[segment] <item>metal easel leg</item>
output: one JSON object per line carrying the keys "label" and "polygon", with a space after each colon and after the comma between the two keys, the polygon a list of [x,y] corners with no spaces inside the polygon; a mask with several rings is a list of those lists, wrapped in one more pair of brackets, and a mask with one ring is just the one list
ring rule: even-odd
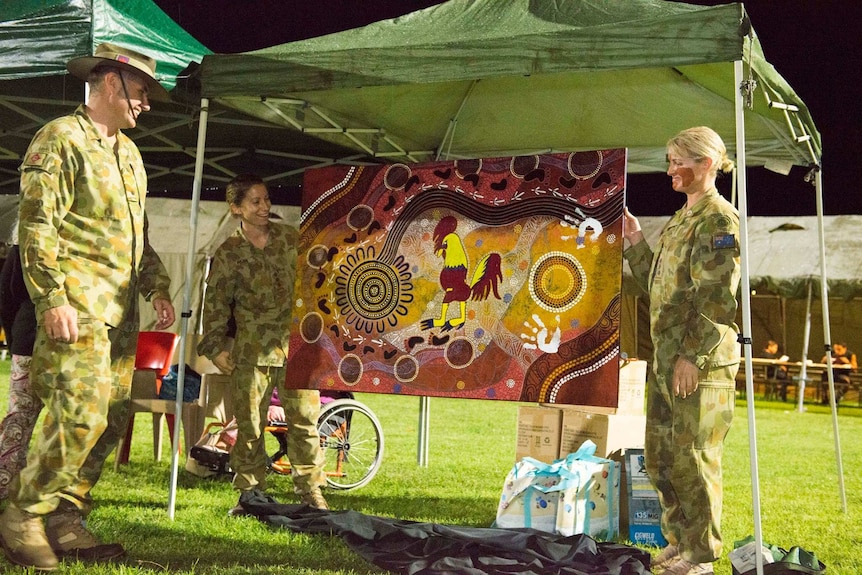
{"label": "metal easel leg", "polygon": [[430,397],[425,396],[421,396],[420,399],[418,447],[417,454],[417,462],[420,467],[428,467],[429,432],[430,410]]}

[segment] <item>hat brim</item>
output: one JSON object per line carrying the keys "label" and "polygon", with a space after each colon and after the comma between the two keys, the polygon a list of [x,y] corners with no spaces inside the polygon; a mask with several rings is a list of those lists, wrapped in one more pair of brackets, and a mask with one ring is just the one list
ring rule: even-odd
{"label": "hat brim", "polygon": [[171,100],[169,93],[157,80],[136,67],[116,60],[92,56],[85,56],[71,59],[67,64],[67,70],[74,76],[86,82],[91,71],[98,65],[103,65],[112,67],[127,71],[134,74],[145,82],[148,90],[148,98],[151,100],[167,102]]}

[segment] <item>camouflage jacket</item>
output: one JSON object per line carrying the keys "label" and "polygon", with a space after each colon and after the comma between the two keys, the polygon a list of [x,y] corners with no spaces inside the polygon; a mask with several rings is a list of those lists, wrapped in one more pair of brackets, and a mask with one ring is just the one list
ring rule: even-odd
{"label": "camouflage jacket", "polygon": [[740,360],[735,319],[737,307],[736,295],[740,279],[739,219],[736,209],[713,189],[690,209],[684,207],[675,213],[664,228],[654,254],[644,240],[624,252],[636,281],[649,294],[651,331],[655,352],[655,372],[666,374],[671,372],[677,356],[685,357],[701,369],[735,364]]}
{"label": "camouflage jacket", "polygon": [[87,115],[84,106],[79,106],[74,113],[49,122],[33,138],[20,169],[19,240],[26,283],[40,321],[45,310],[69,303],[81,314],[117,327],[129,321],[136,330],[138,292],[149,300],[155,297],[170,298],[170,279],[163,264],[148,242],[144,208],[147,188],[147,179],[142,159],[135,143],[119,132],[117,153],[104,141]]}
{"label": "camouflage jacket", "polygon": [[232,313],[236,323],[236,333],[232,353],[233,361],[243,365],[280,366],[285,364],[292,313],[297,254],[298,232],[294,227],[271,223],[269,241],[262,250],[250,243],[240,228],[216,250],[208,278],[203,314],[203,335],[197,347],[198,353],[212,360],[224,349],[229,320]]}

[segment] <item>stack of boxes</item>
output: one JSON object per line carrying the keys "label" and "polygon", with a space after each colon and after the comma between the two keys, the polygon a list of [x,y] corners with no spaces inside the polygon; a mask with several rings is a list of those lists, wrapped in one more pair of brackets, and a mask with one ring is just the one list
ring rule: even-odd
{"label": "stack of boxes", "polygon": [[646,418],[645,413],[646,361],[621,361],[619,384],[619,399],[616,409],[590,406],[551,405],[519,406],[516,452],[516,462],[527,456],[549,463],[576,451],[588,439],[597,445],[595,455],[622,461],[625,468],[623,476],[625,487],[621,489],[621,532],[626,534],[626,523],[631,542],[658,545],[665,545],[660,528],[660,508],[657,494],[639,463],[643,458]]}
{"label": "stack of boxes", "polygon": [[645,407],[646,361],[621,361],[618,404],[616,408],[585,406],[553,405],[519,406],[516,452],[516,461],[528,456],[549,463],[576,451],[588,438],[596,444],[596,456],[607,457],[612,453],[624,449],[644,446],[645,422]]}

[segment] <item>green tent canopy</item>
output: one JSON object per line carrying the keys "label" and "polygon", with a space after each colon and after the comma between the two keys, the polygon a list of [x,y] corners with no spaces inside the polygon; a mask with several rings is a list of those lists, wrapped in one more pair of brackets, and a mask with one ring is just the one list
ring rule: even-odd
{"label": "green tent canopy", "polygon": [[[84,83],[66,72],[66,62],[75,57],[93,54],[97,45],[104,42],[119,44],[154,57],[157,61],[156,76],[166,89],[173,89],[182,71],[211,52],[178,25],[150,0],[18,0],[0,3],[0,126],[0,194],[17,194],[19,181],[18,169],[26,149],[36,130],[53,118],[70,112],[85,99]],[[183,185],[190,190],[193,172],[193,161],[185,150],[196,141],[197,131],[191,124],[192,113],[187,107],[159,102],[141,118],[138,128],[128,132],[141,149],[149,173],[151,187]]]}
{"label": "green tent canopy", "polygon": [[205,56],[202,65],[202,96],[264,120],[343,145],[386,161],[413,161],[530,154],[540,152],[621,147],[629,148],[629,172],[664,171],[666,139],[678,130],[698,124],[714,127],[734,148],[734,60],[745,61],[745,75],[756,82],[751,108],[745,112],[747,165],[766,165],[779,170],[820,162],[820,137],[803,102],[766,60],[741,3],[707,7],[658,0],[564,0],[552,3],[535,0],[451,0],[446,3],[360,28],[241,54]]}
{"label": "green tent canopy", "polygon": [[[199,94],[195,92],[189,105],[189,84],[183,80],[210,51],[169,18],[152,0],[17,0],[0,2],[0,136],[0,194],[17,194],[21,159],[35,131],[47,121],[74,109],[84,98],[84,83],[65,72],[68,59],[93,53],[98,44],[106,41],[126,46],[157,58],[157,79],[172,92],[173,104],[159,102],[139,120],[138,127],[127,132],[139,147],[148,170],[150,192],[190,197],[194,176]],[[256,120],[216,105],[210,109],[208,155],[203,174],[205,185],[216,190],[238,172],[253,171],[266,174],[273,185],[290,186],[299,183],[304,168],[329,163],[355,152],[297,132],[288,133],[274,125]],[[287,203],[294,198],[276,197],[277,202]]]}
{"label": "green tent canopy", "polygon": [[104,42],[115,43],[155,57],[158,62],[156,74],[159,81],[168,91],[175,86],[177,75],[192,61],[200,61],[203,56],[211,52],[185,31],[152,2],[139,0],[18,0],[0,4],[0,80],[9,80],[66,74],[66,62],[74,57],[92,54],[97,46]]}

